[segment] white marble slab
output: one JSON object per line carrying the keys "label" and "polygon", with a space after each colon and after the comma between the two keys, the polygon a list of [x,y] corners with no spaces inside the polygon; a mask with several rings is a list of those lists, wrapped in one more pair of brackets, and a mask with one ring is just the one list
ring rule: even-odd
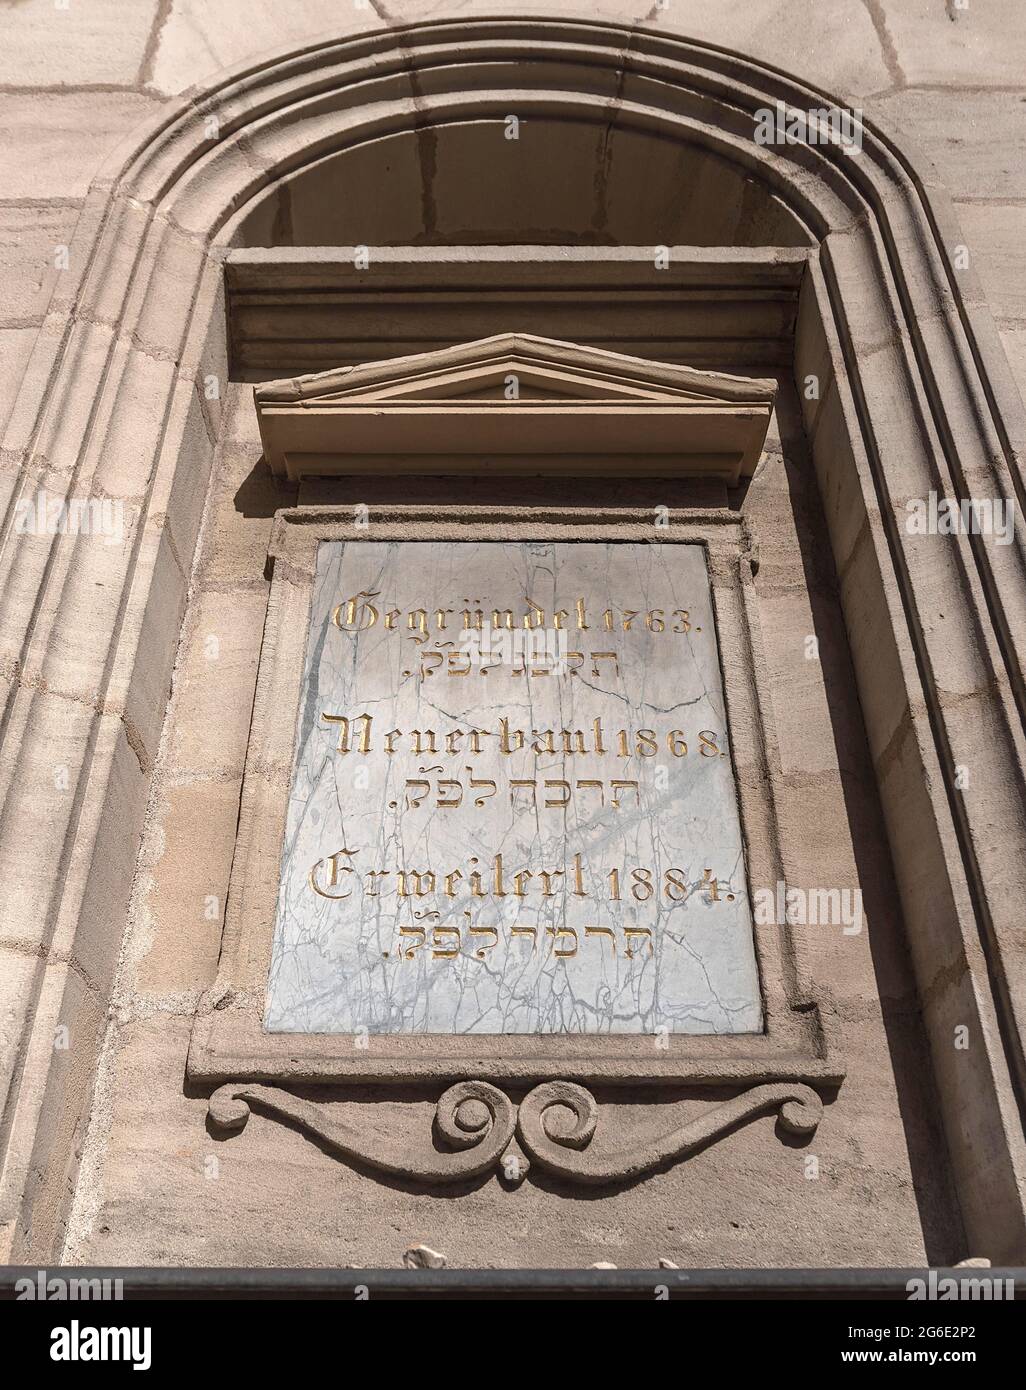
{"label": "white marble slab", "polygon": [[[742,1033],[762,1030],[762,1010],[705,552],[698,545],[330,542],[319,548],[265,1019],[268,1031],[340,1033]],[[550,661],[503,633],[510,620],[523,632],[524,619],[549,640]]]}

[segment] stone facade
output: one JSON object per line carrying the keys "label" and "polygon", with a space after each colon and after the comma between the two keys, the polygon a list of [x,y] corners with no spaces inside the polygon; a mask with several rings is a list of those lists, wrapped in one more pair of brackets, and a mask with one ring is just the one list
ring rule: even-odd
{"label": "stone facade", "polygon": [[[1021,500],[1026,321],[1022,292],[1026,35],[1014,0],[814,0],[793,4],[551,5],[536,19],[499,0],[468,17],[460,6],[165,0],[29,0],[0,14],[0,244],[7,290],[0,315],[3,678],[0,993],[3,1164],[0,1239],[8,1260],[112,1264],[393,1266],[420,1244],[460,1266],[908,1266],[973,1258],[1026,1263],[1023,963],[1023,539],[916,535],[903,526],[907,502],[936,492]],[[287,784],[287,765],[253,769],[270,595],[291,556],[280,534],[311,519],[342,539],[361,505],[382,542],[695,542],[721,527],[736,607],[720,625],[741,809],[751,886],[859,891],[864,929],[793,922],[760,949],[763,991],[780,1055],[691,1051],[674,1073],[570,1050],[543,1083],[584,1087],[599,1123],[582,1170],[530,1107],[537,1072],[397,1062],[392,1076],[201,1045],[210,1018],[234,1047],[236,921],[243,786]],[[259,384],[513,333],[531,334],[772,386],[773,413],[753,478],[553,471],[553,476],[304,476],[268,466],[253,394]],[[458,1077],[483,1082],[517,1159],[428,1185],[441,1092]],[[827,102],[864,112],[865,148],[758,145],[753,113]],[[719,1133],[689,1129],[754,1085],[814,1088],[818,1125],[801,1127],[785,1094]],[[96,535],[38,521],[62,497],[109,505]]]}

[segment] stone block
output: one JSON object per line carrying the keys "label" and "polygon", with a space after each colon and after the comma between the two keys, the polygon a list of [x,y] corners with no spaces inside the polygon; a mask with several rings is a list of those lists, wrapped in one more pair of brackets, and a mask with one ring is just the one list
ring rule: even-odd
{"label": "stone block", "polygon": [[26,1016],[31,1009],[39,977],[44,968],[43,956],[29,949],[21,949],[9,944],[0,945],[0,1095],[6,1097],[10,1095],[19,1055]]}
{"label": "stone block", "polygon": [[70,246],[79,212],[79,204],[73,201],[29,206],[0,203],[0,273],[4,287],[0,326],[20,327],[40,324],[59,273],[57,267],[58,248]]}
{"label": "stone block", "polygon": [[295,491],[281,486],[273,477],[259,449],[226,446],[222,452],[218,477],[208,505],[207,522],[210,538],[201,563],[202,582],[205,586],[262,585],[273,516],[275,511],[290,504]]}
{"label": "stone block", "polygon": [[[238,64],[262,52],[280,47],[284,40],[281,11],[274,0],[248,0],[244,22],[239,22],[238,0],[173,0],[161,30],[153,64],[151,85],[163,93],[178,94],[220,69]],[[295,0],[289,9],[288,38],[297,46],[305,39],[338,37],[382,27],[381,15],[372,7],[340,6],[337,0]]]}
{"label": "stone block", "polygon": [[130,130],[156,113],[160,106],[153,98],[135,92],[94,90],[60,92],[0,92],[0,196],[9,199],[83,198],[106,157]]}
{"label": "stone block", "polygon": [[138,81],[150,33],[159,9],[158,0],[92,0],[60,6],[52,0],[23,0],[5,8],[3,44],[0,48],[0,83],[43,88],[87,84],[115,84],[130,86]]}
{"label": "stone block", "polygon": [[988,303],[999,324],[1004,320],[1026,321],[1026,278],[1022,273],[1023,249],[1026,244],[1026,206],[961,203],[956,206],[956,214],[963,230],[971,264],[979,277]]}
{"label": "stone block", "polygon": [[1019,0],[963,0],[879,0],[879,11],[894,50],[894,60],[908,85],[936,84],[951,87],[953,104],[962,100],[957,88],[1020,85],[1026,65],[1026,30]]}
{"label": "stone block", "polygon": [[131,945],[136,964],[135,988],[145,997],[198,993],[213,983],[220,949],[223,918],[238,815],[240,783],[237,778],[196,782],[168,788],[160,799],[149,833],[159,835],[162,851],[143,883],[136,911],[138,936]]}
{"label": "stone block", "polygon": [[[1020,154],[1026,135],[1026,103],[1005,91],[989,91],[976,87],[968,90],[943,88],[939,90],[899,90],[877,100],[867,115],[877,109],[896,133],[906,132],[932,162],[940,180],[954,199],[981,198],[1013,199],[1026,197],[1026,171]],[[920,175],[929,182],[931,171],[920,167]]]}
{"label": "stone block", "polygon": [[842,616],[835,604],[811,603],[807,592],[800,588],[793,593],[768,597],[760,595],[758,606],[764,650],[772,678],[773,710],[783,774],[811,775],[836,773],[839,766],[849,775],[864,776],[860,712],[850,689],[851,671]]}
{"label": "stone block", "polygon": [[1026,326],[1014,328],[1003,326],[1000,331],[1000,336],[1010,367],[1021,397],[1026,401]]}
{"label": "stone block", "polygon": [[14,405],[29,358],[39,330],[35,327],[17,328],[0,328],[0,434]]}
{"label": "stone block", "polygon": [[266,594],[260,590],[235,590],[227,592],[201,590],[195,595],[189,617],[189,627],[175,675],[175,699],[169,756],[172,777],[184,774],[241,776],[247,746],[255,680],[266,607]]}

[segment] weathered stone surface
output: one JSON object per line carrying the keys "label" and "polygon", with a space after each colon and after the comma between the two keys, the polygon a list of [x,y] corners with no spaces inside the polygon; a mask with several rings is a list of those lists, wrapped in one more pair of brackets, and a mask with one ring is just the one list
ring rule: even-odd
{"label": "weathered stone surface", "polygon": [[939,0],[877,0],[878,27],[885,32],[893,48],[893,63],[908,84],[936,84],[980,87],[1021,84],[1026,60],[1026,31],[1022,23],[1022,9],[1017,0]]}
{"label": "weathered stone surface", "polygon": [[988,303],[999,322],[1010,320],[1026,324],[1026,279],[1022,272],[1023,248],[1026,244],[1026,205],[1010,204],[1005,206],[988,204],[961,203],[956,206],[956,214],[964,235],[970,264],[980,278]]}
{"label": "weathered stone surface", "polygon": [[1020,394],[1026,399],[1026,326],[1015,328],[1002,328],[1001,333],[1001,340]]}
{"label": "weathered stone surface", "polygon": [[[194,994],[212,982],[219,950],[225,898],[234,843],[231,825],[238,808],[239,782],[229,780],[205,780],[168,788],[158,807],[162,831],[158,859],[144,879],[146,890],[139,906],[141,927],[145,934],[139,941],[139,961],[135,981],[141,997]],[[200,840],[196,836],[196,826],[208,828]]]}
{"label": "weathered stone surface", "polygon": [[107,155],[132,128],[160,109],[154,98],[129,91],[90,90],[65,92],[0,92],[0,195],[9,199],[82,198]]}
{"label": "weathered stone surface", "polygon": [[62,203],[25,206],[0,203],[0,276],[3,286],[3,295],[0,301],[0,428],[4,425],[15,400],[28,359],[59,272],[56,267],[62,251],[70,242],[78,213],[77,203]]}
{"label": "weathered stone surface", "polygon": [[0,327],[0,430],[6,421],[16,399],[26,365],[38,330],[34,328],[9,329]]}
{"label": "weathered stone surface", "polygon": [[[979,197],[1006,199],[1026,197],[1026,169],[1019,154],[1026,136],[1026,92],[945,89],[935,90],[908,89],[892,92],[872,103],[896,133],[906,132],[931,162],[952,198]],[[932,170],[922,171],[930,178]]]}
{"label": "weathered stone surface", "polygon": [[444,1255],[426,1246],[418,1245],[410,1248],[404,1253],[403,1263],[406,1268],[419,1268],[440,1269],[446,1267],[447,1261]]}
{"label": "weathered stone surface", "polygon": [[0,272],[3,276],[4,292],[0,314],[0,325],[17,327],[40,323],[56,280],[60,248],[69,248],[79,211],[77,202],[59,202],[27,205],[0,203]]}
{"label": "weathered stone surface", "polygon": [[288,505],[295,492],[279,485],[262,462],[260,446],[225,445],[221,468],[213,484],[207,507],[207,521],[212,543],[205,550],[201,577],[205,586],[225,588],[263,585],[263,569],[273,515],[278,508]]}
{"label": "weathered stone surface", "polygon": [[266,598],[259,588],[233,591],[200,591],[195,598],[189,618],[188,639],[183,642],[175,682],[176,717],[171,732],[169,759],[175,775],[241,775],[249,729],[252,689],[256,671]]}
{"label": "weathered stone surface", "polygon": [[[257,54],[280,47],[284,39],[281,10],[273,0],[254,0],[246,5],[245,22],[240,24],[236,0],[173,0],[162,25],[152,68],[152,86],[160,91],[174,95],[198,83],[210,73],[234,65]],[[288,12],[288,38],[296,43],[317,37],[325,38],[381,27],[381,14],[373,6],[339,5],[336,0],[295,0]]]}
{"label": "weathered stone surface", "polygon": [[4,7],[3,44],[0,48],[0,82],[42,87],[62,84],[111,83],[134,85],[139,79],[149,39],[159,7],[158,0],[90,0],[86,3],[57,4],[54,0],[23,0]]}

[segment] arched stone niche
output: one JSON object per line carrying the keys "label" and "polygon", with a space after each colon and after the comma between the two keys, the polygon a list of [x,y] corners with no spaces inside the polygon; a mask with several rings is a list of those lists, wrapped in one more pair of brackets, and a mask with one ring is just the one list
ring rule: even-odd
{"label": "arched stone niche", "polygon": [[[529,101],[515,134],[502,117],[477,114],[471,121],[443,110],[429,127],[385,135],[327,154],[254,199],[237,222],[232,238],[238,246],[453,245],[537,244],[635,246],[658,244],[706,246],[811,245],[815,239],[793,210],[767,185],[715,149],[677,140],[628,116],[607,127],[602,102],[588,106],[586,119],[572,110],[538,109]],[[497,122],[510,159],[494,159]],[[472,181],[462,177],[468,168],[476,171]]]}
{"label": "arched stone niche", "polygon": [[[937,539],[909,534],[903,526],[907,498],[985,496],[1022,502],[1022,410],[974,278],[951,265],[958,237],[944,193],[877,122],[866,120],[858,157],[831,146],[756,144],[756,112],[778,102],[805,111],[831,99],[782,73],[708,46],[597,23],[472,20],[412,27],[304,49],[228,75],[184,100],[117,156],[95,182],[4,437],[7,542],[1,578],[6,679],[0,871],[18,941],[5,1082],[3,1216],[13,1257],[44,1260],[59,1248],[119,944],[221,410],[202,383],[226,375],[225,261],[232,246],[326,244],[345,236],[360,244],[655,242],[649,227],[700,246],[804,248],[793,323],[793,377],[818,377],[818,395],[799,392],[832,550],[959,1199],[971,1252],[1020,1261],[1026,1244],[1023,1204],[1024,986],[1018,918],[1026,865],[1023,818],[1023,547],[982,536]],[[43,482],[50,493],[121,498],[137,517],[121,546],[90,546],[80,537],[14,533],[16,500]],[[536,133],[566,158],[525,164],[513,191],[500,188],[473,214],[456,173],[491,124],[522,117],[525,156]],[[661,185],[683,177],[694,196],[660,205]],[[352,190],[375,183],[382,199],[362,217]],[[801,1008],[807,962],[793,962],[791,1002]],[[77,1038],[73,1054],[52,1048],[61,1025]],[[55,755],[67,785],[54,789]],[[639,168],[645,195],[631,203]]]}

